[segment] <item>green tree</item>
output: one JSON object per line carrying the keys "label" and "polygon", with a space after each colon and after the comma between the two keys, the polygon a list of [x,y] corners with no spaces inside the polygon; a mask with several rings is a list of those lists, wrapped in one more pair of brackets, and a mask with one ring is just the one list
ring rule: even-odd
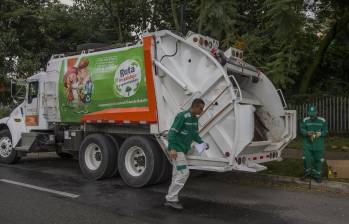
{"label": "green tree", "polygon": [[195,9],[198,15],[197,22],[198,25],[197,30],[198,33],[203,33],[221,41],[224,48],[232,44],[238,37],[239,13],[237,10],[237,5],[235,0],[194,0],[192,4],[196,5]]}
{"label": "green tree", "polygon": [[[99,42],[117,45],[121,43],[137,41],[142,33],[146,31],[153,31],[165,29],[181,31],[183,26],[185,31],[191,30],[214,38],[220,41],[223,50],[233,45],[237,42],[242,43],[245,60],[256,66],[269,76],[276,85],[285,89],[290,94],[309,91],[335,92],[340,89],[344,90],[348,87],[347,62],[349,46],[348,39],[349,35],[348,22],[348,0],[282,0],[278,1],[270,0],[248,0],[244,1],[230,0],[117,0],[75,0],[72,7],[60,4],[57,0],[2,0],[0,5],[0,82],[9,90],[9,79],[8,74],[14,74],[18,77],[27,77],[44,67],[52,54],[75,51],[78,44],[89,42]],[[10,92],[0,93],[1,100],[8,98]],[[339,86],[341,88],[330,88],[329,83]],[[183,9],[184,23],[181,25],[181,15]],[[317,84],[309,86],[310,81]]]}
{"label": "green tree", "polygon": [[130,86],[127,86],[125,90],[128,94],[129,97],[130,95],[130,91],[131,93],[132,89]]}
{"label": "green tree", "polygon": [[324,0],[320,2],[320,4],[317,10],[315,8],[315,11],[320,19],[317,19],[321,22],[325,22],[327,24],[318,32],[324,35],[323,36],[318,44],[317,50],[303,77],[302,81],[300,85],[299,93],[302,94],[306,93],[314,75],[321,64],[329,47],[334,40],[342,33],[348,30],[349,18],[349,2],[342,0]]}

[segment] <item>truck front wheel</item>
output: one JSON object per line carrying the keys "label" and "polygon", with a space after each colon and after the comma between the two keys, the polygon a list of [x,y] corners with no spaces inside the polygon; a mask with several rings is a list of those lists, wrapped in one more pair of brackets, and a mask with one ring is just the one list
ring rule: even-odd
{"label": "truck front wheel", "polygon": [[115,166],[117,158],[117,153],[113,146],[113,144],[109,137],[102,134],[91,134],[86,137],[81,144],[79,154],[79,163],[81,170],[85,177],[91,180],[96,180],[111,176],[115,170]]}
{"label": "truck front wheel", "polygon": [[154,184],[159,177],[161,170],[161,152],[158,147],[154,141],[144,136],[132,136],[125,140],[120,149],[118,160],[118,166],[120,175],[124,181],[128,186],[135,187],[142,187],[147,185]]}
{"label": "truck front wheel", "polygon": [[1,163],[10,164],[16,163],[20,158],[14,148],[12,142],[12,137],[10,131],[7,129],[5,129],[0,131],[0,161]]}

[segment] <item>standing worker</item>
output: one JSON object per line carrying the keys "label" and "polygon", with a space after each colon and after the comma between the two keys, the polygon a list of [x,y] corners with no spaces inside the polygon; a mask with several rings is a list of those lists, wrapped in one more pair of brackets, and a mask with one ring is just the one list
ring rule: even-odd
{"label": "standing worker", "polygon": [[169,188],[168,193],[166,196],[166,201],[165,205],[177,209],[183,209],[183,207],[179,201],[178,196],[179,193],[184,186],[189,176],[189,171],[188,164],[186,158],[187,152],[191,149],[191,145],[193,141],[203,145],[208,150],[208,144],[204,143],[198,133],[198,117],[203,111],[205,104],[202,99],[197,98],[193,101],[190,109],[186,111],[181,112],[177,114],[168,134],[168,147],[173,166],[173,171],[171,184]]}
{"label": "standing worker", "polygon": [[308,117],[304,118],[300,125],[301,133],[304,138],[304,175],[303,180],[313,177],[317,183],[321,183],[321,176],[322,164],[324,160],[323,156],[324,154],[324,138],[328,133],[327,123],[325,119],[317,116],[317,110],[315,106],[310,106],[308,109]]}

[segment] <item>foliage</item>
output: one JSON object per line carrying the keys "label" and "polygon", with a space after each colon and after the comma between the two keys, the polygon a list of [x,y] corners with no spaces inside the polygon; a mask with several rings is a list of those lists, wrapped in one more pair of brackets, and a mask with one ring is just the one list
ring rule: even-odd
{"label": "foliage", "polygon": [[[63,5],[57,0],[1,0],[0,5],[0,82],[9,89],[9,74],[25,78],[44,68],[51,55],[58,53],[75,51],[78,44],[90,42],[99,42],[109,44],[114,44],[138,41],[142,32],[152,32],[157,30],[166,29],[186,32],[190,30],[210,36],[220,41],[223,50],[239,42],[242,47],[246,61],[256,66],[269,76],[276,85],[283,88],[289,96],[299,92],[300,86],[308,92],[323,92],[331,94],[335,94],[349,91],[349,80],[347,59],[349,55],[349,30],[347,21],[349,2],[345,0],[248,0],[244,1],[232,0],[106,0],[74,0],[74,6]],[[8,102],[9,95],[8,91],[0,95],[3,102]]]}
{"label": "foliage", "polygon": [[5,117],[9,115],[11,111],[11,109],[12,108],[3,106],[1,107],[0,108],[0,118],[1,118]]}

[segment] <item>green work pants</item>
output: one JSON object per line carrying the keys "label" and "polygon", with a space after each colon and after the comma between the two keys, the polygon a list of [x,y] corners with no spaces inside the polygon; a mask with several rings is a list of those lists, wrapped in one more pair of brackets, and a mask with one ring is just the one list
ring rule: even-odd
{"label": "green work pants", "polygon": [[311,176],[318,179],[322,177],[321,176],[322,164],[324,160],[323,156],[324,152],[323,150],[316,150],[304,149],[304,158],[303,156],[304,162],[304,172],[306,176]]}

